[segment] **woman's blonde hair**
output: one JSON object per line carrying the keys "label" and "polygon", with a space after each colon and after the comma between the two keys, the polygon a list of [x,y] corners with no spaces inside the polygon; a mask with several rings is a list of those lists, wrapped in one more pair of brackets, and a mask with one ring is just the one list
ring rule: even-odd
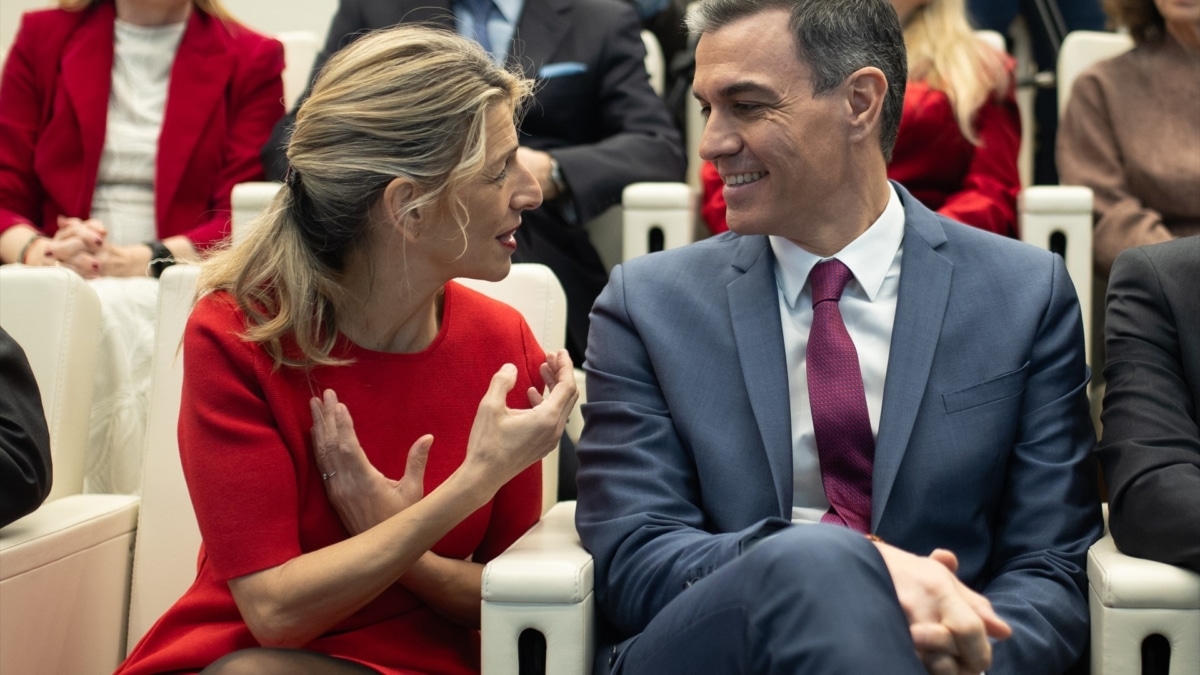
{"label": "woman's blonde hair", "polygon": [[[225,9],[220,0],[192,0],[194,6],[206,14],[223,21],[233,21],[232,15]],[[78,11],[99,3],[106,0],[58,0],[58,4],[60,8],[72,11]]]}
{"label": "woman's blonde hair", "polygon": [[904,25],[904,36],[908,57],[910,81],[926,81],[929,86],[947,94],[962,134],[973,143],[979,143],[973,123],[976,112],[991,98],[998,100],[1004,97],[1012,85],[1005,56],[984,43],[977,37],[968,21],[963,0],[932,0],[914,10]]}
{"label": "woman's blonde hair", "polygon": [[200,291],[229,291],[247,317],[246,340],[263,345],[278,366],[332,365],[344,362],[331,355],[337,336],[335,308],[346,300],[340,278],[350,251],[366,242],[374,210],[390,181],[401,176],[416,184],[418,197],[407,205],[409,210],[430,206],[448,208],[462,229],[467,217],[455,194],[460,186],[482,174],[486,157],[486,116],[492,106],[505,105],[516,111],[531,92],[532,82],[494,65],[477,44],[444,30],[408,25],[368,34],[335,54],[321,70],[310,95],[298,111],[287,153],[290,167],[287,180],[266,212],[250,225],[246,240],[214,254],[203,266]]}

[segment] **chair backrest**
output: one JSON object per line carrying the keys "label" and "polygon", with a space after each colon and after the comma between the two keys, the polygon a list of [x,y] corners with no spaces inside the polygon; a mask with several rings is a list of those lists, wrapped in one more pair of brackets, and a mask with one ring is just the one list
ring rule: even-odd
{"label": "chair backrest", "polygon": [[49,429],[53,467],[53,485],[47,501],[82,492],[97,350],[100,332],[100,302],[94,290],[76,273],[63,268],[17,266],[0,266],[0,324],[24,350],[38,384]]}
{"label": "chair backrest", "polygon": [[284,103],[286,109],[291,110],[308,85],[313,63],[321,46],[318,35],[310,31],[289,31],[277,33],[275,37],[283,43],[285,66],[282,76],[284,87]]}
{"label": "chair backrest", "polygon": [[263,212],[271,202],[281,187],[281,183],[264,181],[240,183],[234,186],[231,195],[231,239],[234,244],[240,243],[245,237],[249,226],[253,219]]}
{"label": "chair backrest", "polygon": [[[469,279],[457,279],[461,284],[510,305],[520,312],[541,346],[547,352],[559,350],[565,346],[567,313],[566,296],[560,282],[551,270],[544,265],[532,263],[513,264],[510,274],[502,281],[492,282]],[[558,449],[543,460],[543,513],[557,501],[558,483]]]}
{"label": "chair backrest", "polygon": [[1007,47],[1005,39],[1003,35],[997,31],[993,30],[982,29],[975,32],[976,37],[998,51],[1007,53]]}
{"label": "chair backrest", "polygon": [[646,50],[646,56],[644,60],[645,67],[649,76],[651,86],[655,93],[661,97],[664,91],[666,66],[664,53],[656,36],[648,30],[641,30],[641,37]]}
{"label": "chair backrest", "polygon": [[177,427],[182,388],[183,368],[182,337],[194,300],[200,267],[193,265],[175,265],[165,270],[160,281],[150,403],[143,462],[142,500],[135,546],[129,612],[127,643],[131,649],[148,629],[190,585],[195,577],[197,557],[201,539],[183,474],[178,450]]}
{"label": "chair backrest", "polygon": [[1064,113],[1074,80],[1080,73],[1096,62],[1116,56],[1132,48],[1133,44],[1132,38],[1126,34],[1091,31],[1074,31],[1067,35],[1061,46],[1057,63],[1056,76],[1058,91],[1058,107],[1060,116]]}

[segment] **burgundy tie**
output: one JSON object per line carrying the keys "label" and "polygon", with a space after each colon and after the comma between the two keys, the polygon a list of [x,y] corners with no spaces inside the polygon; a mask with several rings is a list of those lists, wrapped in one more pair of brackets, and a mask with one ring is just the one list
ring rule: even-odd
{"label": "burgundy tie", "polygon": [[871,479],[874,450],[874,443],[857,353],[843,321],[838,303],[844,288],[853,275],[841,261],[829,260],[817,264],[809,274],[813,306],[813,319],[807,347],[807,383],[823,486],[832,508],[821,518],[822,522],[844,526],[865,533],[869,532],[871,513]]}

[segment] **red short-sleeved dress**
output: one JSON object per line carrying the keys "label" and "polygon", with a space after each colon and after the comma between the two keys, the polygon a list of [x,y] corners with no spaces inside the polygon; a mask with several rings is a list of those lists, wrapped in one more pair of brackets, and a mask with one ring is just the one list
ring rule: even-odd
{"label": "red short-sleeved dress", "polygon": [[[408,448],[424,433],[435,435],[425,474],[426,493],[446,479],[462,463],[474,415],[494,373],[506,362],[518,365],[518,380],[507,401],[510,407],[528,407],[527,387],[542,386],[539,370],[544,354],[517,310],[450,282],[445,289],[442,327],[431,346],[417,354],[396,354],[367,351],[342,338],[335,353],[355,360],[350,366],[272,369],[272,361],[261,347],[241,340],[245,317],[226,293],[215,293],[200,300],[190,318],[184,338],[185,370],[179,429],[181,459],[203,539],[195,583],[152,627],[117,673],[197,672],[226,653],[258,645],[240,616],[228,587],[227,580],[270,567],[349,537],[328,500],[311,446],[309,398],[329,387],[350,409],[360,441],[372,463],[390,478],[403,476]],[[363,663],[384,673],[471,673],[479,671],[478,633],[445,620],[398,583],[305,648]],[[540,517],[541,471],[536,464],[509,482],[491,501],[448,533],[432,550],[442,556],[485,562],[500,553]]]}

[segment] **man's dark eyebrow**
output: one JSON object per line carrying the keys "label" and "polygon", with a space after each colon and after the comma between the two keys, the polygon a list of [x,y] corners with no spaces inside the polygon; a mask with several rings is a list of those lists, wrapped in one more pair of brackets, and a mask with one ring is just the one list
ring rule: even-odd
{"label": "man's dark eyebrow", "polygon": [[[776,94],[774,90],[766,86],[749,80],[735,82],[727,85],[718,91],[718,98],[730,98],[745,94],[758,94],[774,98]],[[703,103],[708,102],[693,90],[693,97]]]}

